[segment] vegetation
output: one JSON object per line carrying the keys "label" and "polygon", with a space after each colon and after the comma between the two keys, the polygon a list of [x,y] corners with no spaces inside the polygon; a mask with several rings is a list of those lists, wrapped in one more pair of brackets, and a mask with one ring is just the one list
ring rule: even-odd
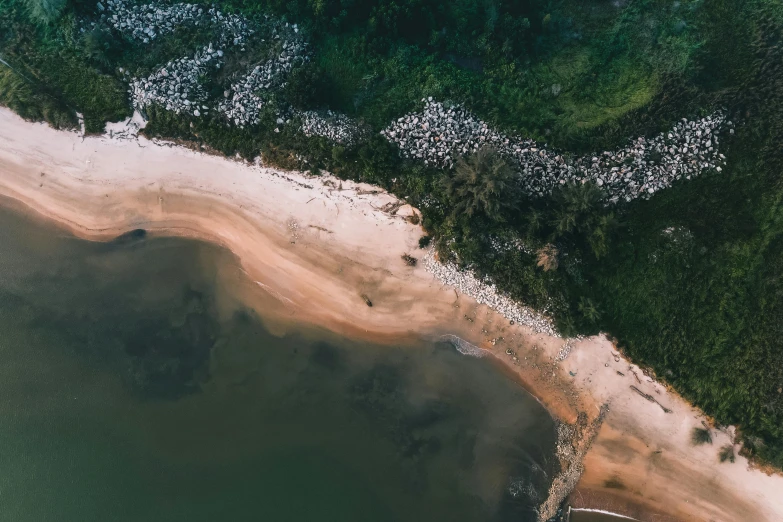
{"label": "vegetation", "polygon": [[506,216],[517,207],[519,190],[514,171],[498,153],[491,149],[485,148],[467,158],[459,158],[453,175],[442,177],[440,184],[447,203],[450,209],[450,220],[481,218],[501,222],[506,220]]}
{"label": "vegetation", "polygon": [[26,4],[32,19],[38,23],[44,25],[51,23],[59,17],[65,6],[66,2],[65,0],[28,0]]}
{"label": "vegetation", "polygon": [[413,257],[406,253],[401,256],[402,260],[404,261],[407,266],[415,267],[417,265],[418,259],[414,257]]}
{"label": "vegetation", "polygon": [[[254,16],[273,14],[298,24],[312,43],[312,62],[292,75],[284,91],[272,97],[259,125],[239,130],[214,116],[193,119],[150,108],[148,134],[183,139],[228,154],[252,158],[261,153],[267,162],[288,168],[325,169],[339,176],[373,183],[393,191],[421,209],[427,234],[419,244],[426,248],[431,237],[440,253],[489,277],[512,296],[551,312],[564,334],[610,332],[633,359],[648,366],[720,423],[740,425],[748,452],[782,468],[783,462],[783,77],[783,6],[776,0],[638,0],[614,2],[589,0],[452,0],[222,0],[220,6]],[[454,171],[438,171],[405,159],[376,132],[411,109],[425,96],[462,102],[483,119],[505,131],[530,137],[572,153],[600,150],[623,143],[627,138],[662,131],[679,118],[697,116],[722,107],[738,125],[736,133],[721,142],[729,161],[723,171],[680,183],[649,200],[608,208],[600,204],[600,188],[594,185],[565,185],[550,198],[534,199],[517,192],[509,179],[510,168],[489,149],[460,162]],[[168,59],[185,55],[210,38],[209,29],[182,29],[142,47],[99,25],[81,34],[79,23],[94,16],[94,0],[0,0],[0,101],[28,119],[45,120],[58,127],[74,127],[76,110],[84,114],[87,132],[100,132],[105,122],[130,115],[124,70],[141,76]],[[330,108],[353,116],[373,131],[370,139],[354,147],[334,147],[324,139],[303,137],[292,124],[276,132],[275,104],[284,102],[302,109]],[[220,74],[205,79],[210,95],[222,96],[222,82],[260,52],[255,41],[244,55],[229,56]]]}
{"label": "vegetation", "polygon": [[719,461],[722,463],[727,462],[734,463],[736,458],[735,456],[734,449],[733,445],[727,444],[722,447],[719,452]]}
{"label": "vegetation", "polygon": [[691,437],[691,441],[693,445],[712,444],[712,437],[710,432],[707,428],[694,427],[692,431]]}

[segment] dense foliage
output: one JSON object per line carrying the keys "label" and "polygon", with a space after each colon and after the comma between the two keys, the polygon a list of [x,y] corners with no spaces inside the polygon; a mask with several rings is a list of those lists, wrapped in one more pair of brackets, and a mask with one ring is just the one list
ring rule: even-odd
{"label": "dense foliage", "polygon": [[[292,74],[278,101],[301,109],[331,108],[356,118],[372,130],[370,139],[354,147],[333,146],[322,138],[306,138],[291,124],[278,131],[272,109],[252,128],[229,127],[216,116],[194,119],[151,108],[147,133],[180,138],[251,159],[261,151],[265,160],[282,167],[329,170],[339,176],[377,183],[420,206],[428,232],[436,238],[440,252],[489,275],[509,293],[553,314],[564,333],[609,331],[634,359],[649,366],[720,423],[740,425],[750,451],[783,467],[783,262],[783,7],[776,0],[488,0],[482,3],[471,0],[223,0],[220,6],[254,16],[273,14],[299,24],[311,42],[312,62]],[[600,190],[593,185],[565,186],[548,199],[531,199],[509,188],[507,167],[488,150],[460,162],[454,172],[437,171],[404,159],[377,131],[412,109],[426,96],[458,101],[498,127],[574,152],[598,150],[665,129],[678,119],[724,108],[738,124],[736,134],[726,140],[729,163],[723,171],[678,184],[648,200],[606,209],[600,202]],[[100,132],[105,121],[127,117],[130,108],[120,67],[141,75],[167,59],[183,55],[210,37],[207,30],[184,29],[142,47],[103,27],[81,33],[77,22],[94,14],[94,0],[0,0],[0,101],[29,119],[44,119],[61,128],[75,125],[75,110],[84,114],[88,132]],[[254,55],[252,46],[246,55],[229,56],[223,75],[244,68]]]}

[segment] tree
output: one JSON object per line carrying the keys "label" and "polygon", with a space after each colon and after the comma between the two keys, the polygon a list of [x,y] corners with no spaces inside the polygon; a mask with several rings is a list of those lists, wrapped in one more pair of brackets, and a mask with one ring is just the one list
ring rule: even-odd
{"label": "tree", "polygon": [[585,221],[592,216],[601,203],[603,195],[599,188],[593,183],[568,183],[560,190],[554,193],[555,209],[555,215],[553,223],[557,235],[564,235],[585,229]]}
{"label": "tree", "polygon": [[719,460],[721,463],[726,462],[735,463],[735,455],[733,445],[728,444],[723,446],[719,452]]}
{"label": "tree", "polygon": [[593,301],[589,298],[582,296],[580,299],[578,306],[578,310],[582,313],[583,316],[589,323],[594,324],[597,322],[600,317],[600,313]]}
{"label": "tree", "polygon": [[40,24],[45,25],[52,23],[58,19],[66,4],[66,0],[26,0],[27,7],[33,20]]}
{"label": "tree", "polygon": [[595,257],[599,259],[608,253],[609,247],[610,236],[619,225],[614,213],[610,213],[601,216],[596,220],[594,225],[588,236],[588,242]]}
{"label": "tree", "polygon": [[109,32],[99,28],[97,28],[85,33],[82,39],[82,49],[87,57],[102,67],[106,67],[111,64],[111,60],[109,54],[112,42],[112,38]]}
{"label": "tree", "polygon": [[707,443],[712,444],[712,437],[710,432],[707,428],[694,427],[691,434],[691,441],[693,445],[702,445]]}
{"label": "tree", "polygon": [[468,217],[482,216],[496,222],[506,221],[507,213],[516,207],[519,196],[519,186],[516,174],[505,160],[494,149],[486,147],[466,159],[462,158],[458,160],[454,175],[441,179],[441,186],[451,205],[452,216],[457,217],[464,215]]}
{"label": "tree", "polygon": [[565,185],[553,194],[553,205],[551,225],[553,230],[550,240],[555,241],[561,238],[567,237],[589,249],[598,260],[608,253],[610,240],[612,235],[619,225],[614,213],[607,210],[604,204],[604,194],[594,182],[587,183],[570,183]]}
{"label": "tree", "polygon": [[283,93],[286,99],[293,107],[304,110],[319,108],[328,104],[329,100],[329,94],[334,91],[334,87],[329,84],[328,77],[324,69],[311,63],[294,68],[289,75]]}
{"label": "tree", "polygon": [[548,271],[557,269],[559,263],[558,260],[558,250],[556,246],[552,244],[548,244],[537,251],[537,266],[541,267],[544,271]]}

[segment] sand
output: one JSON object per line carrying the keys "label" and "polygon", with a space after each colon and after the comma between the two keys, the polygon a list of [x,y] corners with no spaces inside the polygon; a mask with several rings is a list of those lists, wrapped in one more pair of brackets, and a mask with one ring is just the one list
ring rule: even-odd
{"label": "sand", "polygon": [[[265,168],[139,138],[88,137],[23,121],[7,109],[0,108],[0,195],[14,199],[36,215],[53,221],[80,237],[102,241],[139,227],[156,234],[196,237],[223,245],[238,257],[251,282],[244,291],[247,302],[272,296],[277,304],[262,313],[289,327],[305,320],[340,334],[389,343],[454,334],[488,351],[556,416],[573,423],[581,410],[592,420],[605,403],[610,409],[584,462],[585,471],[571,499],[575,506],[604,509],[643,520],[778,521],[783,519],[783,477],[751,469],[742,456],[733,464],[719,464],[717,450],[731,440],[728,433],[714,433],[714,444],[695,448],[689,443],[691,429],[704,421],[703,414],[635,368],[602,336],[577,341],[565,361],[553,362],[565,340],[532,332],[440,284],[422,266],[408,267],[400,257],[406,253],[421,259],[425,253],[417,247],[423,230],[404,218],[418,211],[405,204],[395,213],[387,210],[398,199],[370,185]],[[649,402],[630,388],[632,384],[661,403]]]}

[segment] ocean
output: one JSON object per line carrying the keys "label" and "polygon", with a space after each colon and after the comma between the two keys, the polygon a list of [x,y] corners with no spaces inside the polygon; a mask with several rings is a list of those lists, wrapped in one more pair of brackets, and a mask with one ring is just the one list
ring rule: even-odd
{"label": "ocean", "polygon": [[261,307],[251,306],[239,296],[255,290],[230,252],[196,240],[150,237],[140,230],[107,243],[89,242],[9,209],[0,213],[0,521],[29,522],[266,520],[271,521],[532,521],[556,470],[554,422],[545,409],[517,383],[489,360],[462,356],[450,344],[427,340],[384,346],[340,337],[305,324],[278,328]]}

